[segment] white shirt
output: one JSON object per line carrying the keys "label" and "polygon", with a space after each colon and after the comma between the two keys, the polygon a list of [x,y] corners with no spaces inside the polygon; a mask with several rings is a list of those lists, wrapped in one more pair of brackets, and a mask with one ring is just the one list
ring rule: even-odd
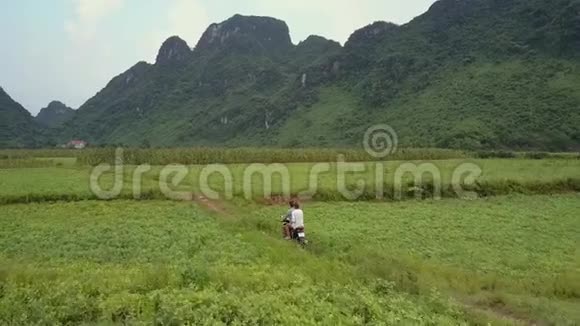
{"label": "white shirt", "polygon": [[304,226],[304,214],[302,210],[303,209],[296,209],[292,211],[291,222],[291,226],[294,228],[303,228]]}

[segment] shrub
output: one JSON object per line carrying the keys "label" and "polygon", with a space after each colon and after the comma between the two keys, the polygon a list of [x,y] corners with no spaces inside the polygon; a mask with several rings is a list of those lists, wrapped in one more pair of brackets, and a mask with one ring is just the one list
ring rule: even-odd
{"label": "shrub", "polygon": [[484,159],[493,158],[515,158],[517,157],[516,153],[509,151],[480,151],[474,154],[478,158]]}
{"label": "shrub", "polygon": [[550,155],[549,153],[541,152],[529,152],[525,154],[524,153],[524,157],[528,159],[535,159],[539,160],[548,158],[553,157],[557,157],[554,155]]}

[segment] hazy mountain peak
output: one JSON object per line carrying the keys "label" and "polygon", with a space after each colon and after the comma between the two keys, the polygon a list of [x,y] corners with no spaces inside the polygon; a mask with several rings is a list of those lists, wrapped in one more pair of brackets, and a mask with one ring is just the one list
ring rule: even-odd
{"label": "hazy mountain peak", "polygon": [[160,64],[162,65],[174,63],[182,62],[188,59],[192,53],[191,49],[185,41],[177,36],[173,36],[164,41],[158,53],[156,60],[156,64]]}
{"label": "hazy mountain peak", "polygon": [[341,51],[342,47],[338,42],[324,38],[324,37],[316,35],[310,35],[308,38],[298,44],[297,49],[297,55],[295,59],[300,65],[310,65],[319,61],[317,60],[326,60],[331,56],[337,54]]}
{"label": "hazy mountain peak", "polygon": [[284,50],[292,47],[288,26],[284,21],[269,17],[249,16],[244,16],[238,14],[221,23],[217,23],[211,24],[203,34],[195,49],[204,50],[232,46],[239,49],[245,50],[249,50],[253,47],[257,47],[269,51],[273,51]]}
{"label": "hazy mountain peak", "polygon": [[65,104],[57,100],[52,100],[46,108],[47,109],[53,110],[55,111],[59,111],[63,109],[68,108]]}
{"label": "hazy mountain peak", "polygon": [[75,111],[71,108],[67,106],[63,103],[59,101],[51,101],[47,107],[41,109],[39,113],[35,118],[38,123],[45,126],[50,128],[57,127],[61,125],[65,122],[69,120],[73,116]]}

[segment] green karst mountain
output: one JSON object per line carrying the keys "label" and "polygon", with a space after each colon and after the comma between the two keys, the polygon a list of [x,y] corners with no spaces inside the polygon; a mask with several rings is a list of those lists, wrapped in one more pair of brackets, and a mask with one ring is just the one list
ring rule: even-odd
{"label": "green karst mountain", "polygon": [[39,127],[35,122],[31,114],[15,101],[0,87],[0,148],[5,147],[12,147],[16,148],[23,147],[36,147],[39,137]]}
{"label": "green karst mountain", "polygon": [[35,118],[38,123],[46,127],[51,128],[55,128],[60,126],[67,121],[71,119],[74,115],[75,111],[61,102],[57,101],[52,101],[46,108],[42,108],[39,113]]}
{"label": "green karst mountain", "polygon": [[[439,0],[425,13],[405,25],[377,22],[354,32],[344,46],[318,36],[311,36],[296,46],[291,42],[288,25],[273,18],[236,15],[221,23],[209,26],[193,50],[176,35],[164,42],[154,64],[141,62],[113,79],[55,132],[55,140],[83,139],[95,144],[112,144],[168,146],[214,145],[218,146],[346,146],[360,144],[365,130],[373,124],[387,123],[397,131],[401,145],[409,146],[484,149],[580,150],[580,0]],[[13,140],[3,132],[1,141]]]}

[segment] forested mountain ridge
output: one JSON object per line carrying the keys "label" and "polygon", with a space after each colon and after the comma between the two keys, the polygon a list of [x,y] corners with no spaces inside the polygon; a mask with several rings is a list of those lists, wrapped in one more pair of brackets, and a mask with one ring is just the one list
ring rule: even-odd
{"label": "forested mountain ridge", "polygon": [[106,87],[80,107],[73,118],[65,123],[55,134],[60,143],[77,137],[95,144],[112,144],[170,146],[206,145],[211,146],[351,146],[359,144],[366,128],[377,123],[387,123],[397,131],[401,145],[407,146],[491,149],[578,150],[580,146],[580,0],[439,0],[425,13],[405,25],[377,22],[354,32],[344,45],[313,35],[297,45],[292,44],[287,24],[274,18],[236,15],[222,23],[210,25],[193,50],[179,37],[169,38],[160,49],[155,64],[140,62],[109,82]]}
{"label": "forested mountain ridge", "polygon": [[567,0],[545,1],[442,0],[434,4],[428,12],[402,27],[379,23],[355,32],[345,47],[344,67],[348,70],[346,88],[355,96],[362,99],[360,110],[367,110],[360,121],[387,121],[398,131],[402,141],[408,145],[464,148],[565,149],[578,149],[580,142],[580,89],[575,86],[579,84],[580,26],[580,2]]}
{"label": "forested mountain ridge", "polygon": [[1,86],[0,89],[0,148],[11,147],[34,147],[38,145],[40,141],[40,126],[37,125],[29,112],[7,94]]}

